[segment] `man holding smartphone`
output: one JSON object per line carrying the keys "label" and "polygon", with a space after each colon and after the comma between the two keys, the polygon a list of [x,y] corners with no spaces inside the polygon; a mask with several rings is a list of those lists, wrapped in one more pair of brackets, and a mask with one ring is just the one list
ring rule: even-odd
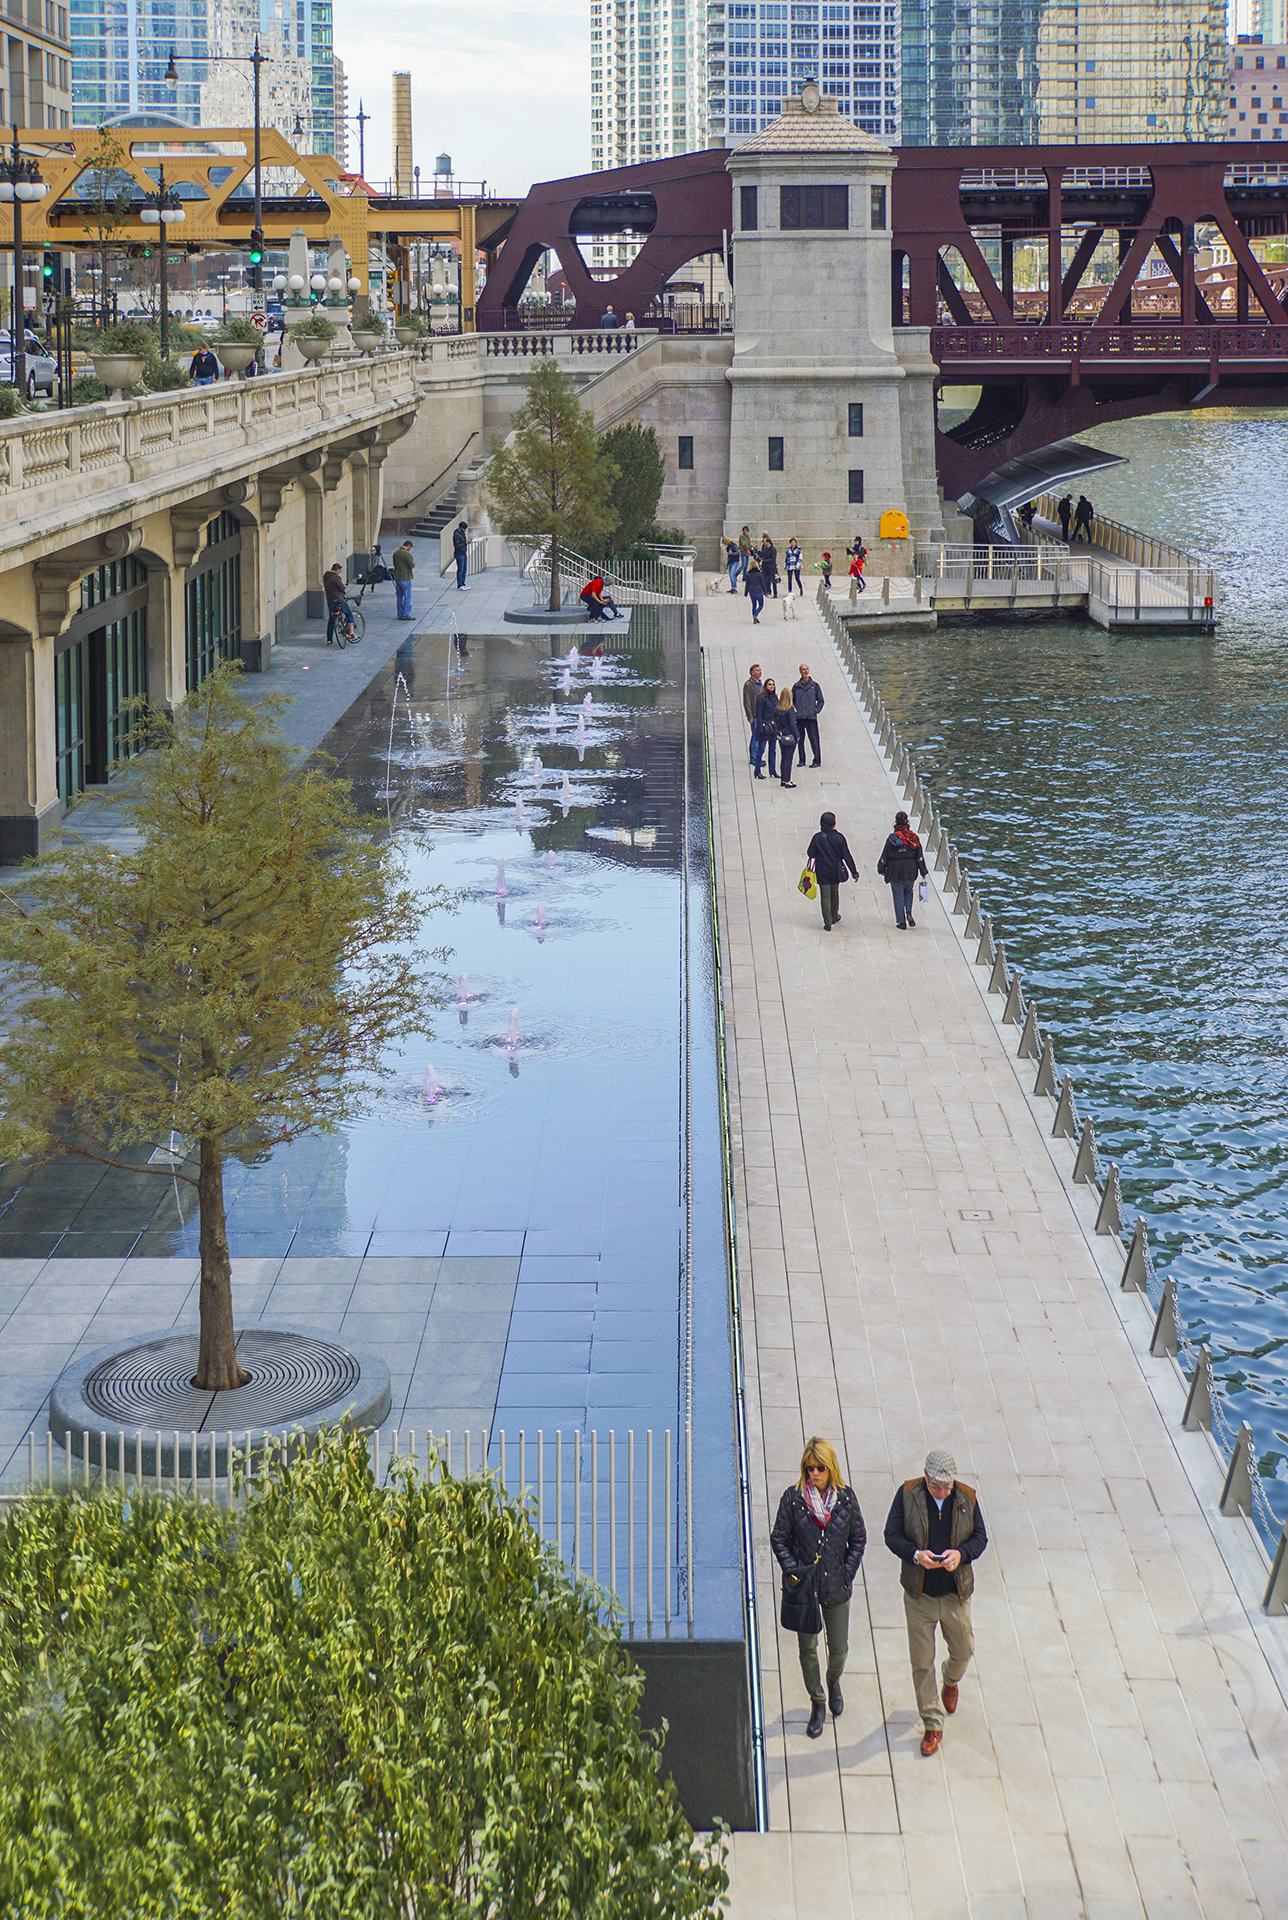
{"label": "man holding smartphone", "polygon": [[[885,1544],[900,1560],[913,1683],[924,1729],[920,1752],[929,1758],[941,1745],[944,1713],[956,1712],[960,1682],[974,1651],[970,1601],[974,1583],[973,1563],[987,1547],[985,1524],[974,1489],[956,1480],[956,1464],[951,1452],[933,1448],[926,1456],[923,1478],[906,1481],[896,1492],[885,1526]],[[942,1670],[942,1692],[935,1687],[935,1628],[942,1629],[947,1656]]]}

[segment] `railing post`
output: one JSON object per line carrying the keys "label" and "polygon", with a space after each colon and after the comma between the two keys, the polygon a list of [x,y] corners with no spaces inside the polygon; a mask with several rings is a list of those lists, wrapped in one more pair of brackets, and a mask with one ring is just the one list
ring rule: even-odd
{"label": "railing post", "polygon": [[1066,1071],[1061,1086],[1052,1133],[1053,1137],[1074,1139],[1077,1133],[1072,1076]]}
{"label": "railing post", "polygon": [[[1017,1051],[1017,1057],[1021,1059],[1035,1059],[1039,1057],[1040,1049],[1036,1002],[1030,1001],[1026,1008],[1023,1027]],[[1021,977],[1017,972],[1016,979],[1018,983]]]}
{"label": "railing post", "polygon": [[[1022,993],[1022,976],[1019,970],[1015,970],[1010,976],[1006,1002],[1003,1012],[1002,1021],[1004,1025],[1020,1025],[1025,1019],[1025,1010]],[[1004,955],[1004,945],[998,951]]]}
{"label": "railing post", "polygon": [[1088,1117],[1083,1122],[1074,1164],[1073,1178],[1074,1184],[1094,1184],[1096,1157],[1093,1121]]}
{"label": "railing post", "polygon": [[1005,954],[1004,942],[999,941],[989,982],[988,990],[990,994],[1007,994],[1009,1002],[1009,977]]}
{"label": "railing post", "polygon": [[1180,1329],[1175,1280],[1169,1276],[1165,1281],[1149,1350],[1156,1357],[1169,1356],[1176,1357],[1179,1351]]}
{"label": "railing post", "polygon": [[1219,1504],[1219,1510],[1224,1516],[1233,1517],[1241,1513],[1251,1519],[1253,1504],[1251,1473],[1251,1464],[1253,1456],[1253,1434],[1249,1424],[1245,1421],[1240,1427],[1227,1471]]}
{"label": "railing post", "polygon": [[974,890],[970,896],[970,904],[965,932],[968,939],[978,936],[981,932],[982,927],[980,905],[980,896],[978,890]]}
{"label": "railing post", "polygon": [[1288,1522],[1286,1522],[1280,1536],[1263,1602],[1264,1611],[1272,1616],[1288,1612]]}
{"label": "railing post", "polygon": [[1213,1420],[1210,1346],[1205,1342],[1199,1350],[1189,1388],[1183,1420],[1183,1429],[1188,1432],[1202,1430],[1211,1431]]}
{"label": "railing post", "polygon": [[1121,1195],[1119,1183],[1119,1171],[1116,1163],[1110,1162],[1104,1190],[1097,1216],[1095,1230],[1098,1235],[1119,1235],[1122,1226],[1121,1209]]}
{"label": "railing post", "polygon": [[1133,1229],[1132,1237],[1120,1284],[1122,1290],[1146,1292],[1148,1275],[1147,1252],[1147,1231],[1143,1217],[1138,1216]]}
{"label": "railing post", "polygon": [[1051,1035],[1047,1033],[1044,1038],[1034,1089],[1035,1095],[1044,1094],[1054,1097],[1056,1092],[1054,1047]]}

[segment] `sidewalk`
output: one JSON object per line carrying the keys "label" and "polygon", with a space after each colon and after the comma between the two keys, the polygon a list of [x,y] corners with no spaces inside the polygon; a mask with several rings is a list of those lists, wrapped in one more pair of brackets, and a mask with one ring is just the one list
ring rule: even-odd
{"label": "sidewalk", "polygon": [[[751,627],[745,602],[700,601],[711,742],[734,1150],[772,1833],[734,1837],[733,1920],[1182,1920],[1288,1912],[1288,1730],[1284,1701],[1212,1530],[1205,1513],[1092,1256],[1077,1215],[935,889],[912,932],[899,933],[874,865],[898,801],[812,601],[797,602],[798,622]],[[938,1756],[921,1758],[897,1568],[881,1537],[894,1486],[919,1472],[928,1444],[952,1448],[961,1478],[977,1486],[990,1535],[973,1606],[977,1653]],[[794,1645],[777,1627],[778,1589],[767,1536],[809,1433],[832,1436],[861,1499],[870,1541],[852,1605],[845,1716],[812,1743]],[[825,692],[822,770],[799,772],[796,792],[749,778],[740,688],[752,659],[788,686],[806,659]],[[829,936],[795,884],[821,809],[834,809],[862,873],[842,890],[843,924]]]}

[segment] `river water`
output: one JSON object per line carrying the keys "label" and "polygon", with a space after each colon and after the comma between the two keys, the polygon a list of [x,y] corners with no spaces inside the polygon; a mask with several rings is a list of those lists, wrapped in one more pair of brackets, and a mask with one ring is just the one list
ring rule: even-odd
{"label": "river water", "polygon": [[1209,559],[1226,587],[1214,636],[1111,634],[1065,618],[947,626],[935,632],[864,636],[863,655],[937,799],[951,835],[1056,1043],[1057,1061],[1073,1072],[1081,1109],[1094,1117],[1101,1154],[1119,1162],[1128,1211],[1144,1214],[1158,1274],[1175,1276],[1187,1336],[1209,1340],[1229,1419],[1250,1421],[1277,1528],[1288,1511],[1288,879],[1282,816],[1288,757],[1288,412],[1210,412],[1107,427],[1088,439],[1131,460],[1087,487],[1098,510]]}

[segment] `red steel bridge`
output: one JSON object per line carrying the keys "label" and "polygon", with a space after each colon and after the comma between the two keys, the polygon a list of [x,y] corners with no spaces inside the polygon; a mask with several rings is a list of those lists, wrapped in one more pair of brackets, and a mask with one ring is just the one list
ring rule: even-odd
{"label": "red steel bridge", "polygon": [[[1288,232],[1288,157],[1249,143],[898,149],[892,196],[891,292],[894,323],[928,328],[943,387],[979,389],[972,413],[937,439],[939,474],[946,493],[956,498],[1006,461],[1106,422],[1197,405],[1281,405],[1288,401],[1288,309],[1284,272],[1263,269],[1249,242]],[[479,329],[504,327],[543,248],[555,249],[577,302],[577,324],[596,324],[606,305],[643,316],[660,300],[666,281],[692,258],[728,249],[736,289],[731,190],[724,150],[709,151],[537,185],[519,208],[477,309]],[[577,243],[626,230],[644,238],[637,259],[613,280],[593,279]],[[1219,293],[1196,273],[1196,229],[1228,248],[1229,266]],[[1054,298],[1018,287],[1024,276],[1056,290]],[[1140,278],[1150,256],[1163,265],[1164,278]]]}

